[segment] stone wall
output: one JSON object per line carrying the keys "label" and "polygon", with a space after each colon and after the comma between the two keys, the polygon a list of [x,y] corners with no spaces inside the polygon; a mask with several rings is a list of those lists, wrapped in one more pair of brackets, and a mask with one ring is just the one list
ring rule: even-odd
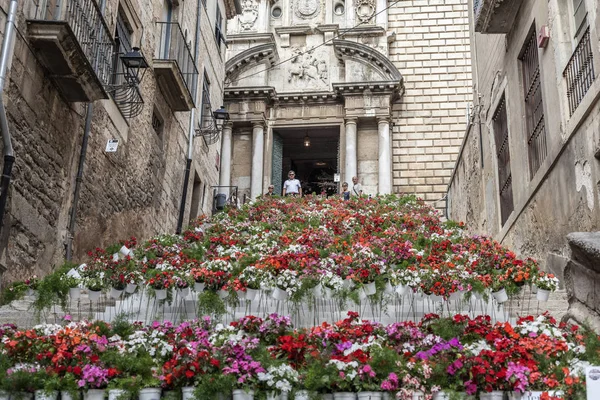
{"label": "stone wall", "polygon": [[[388,28],[395,36],[389,47],[389,57],[404,76],[405,93],[400,101],[394,106],[393,133],[393,177],[394,191],[401,193],[414,193],[426,200],[437,200],[444,197],[465,130],[467,104],[472,101],[471,76],[471,60],[469,42],[468,2],[464,0],[411,0],[400,2],[389,9]],[[443,207],[445,202],[438,202],[436,206]]]}
{"label": "stone wall", "polygon": [[[137,0],[130,0],[130,6],[136,12],[144,31],[142,49],[151,66],[148,70],[141,85],[144,107],[141,114],[128,120],[124,119],[113,100],[96,101],[93,105],[93,117],[80,195],[74,244],[74,260],[83,260],[87,251],[134,235],[142,240],[160,232],[174,232],[179,211],[188,143],[189,112],[174,113],[166,103],[154,77],[152,63],[157,37],[154,21],[161,21],[162,1],[155,0],[150,4]],[[0,264],[7,266],[2,282],[24,278],[33,273],[44,274],[63,262],[68,223],[81,147],[86,109],[86,104],[64,102],[26,40],[26,19],[31,7],[30,1],[19,6],[14,53],[5,91],[5,99],[16,159],[1,244]],[[202,7],[203,24],[200,41],[199,94],[202,89],[202,75],[205,70],[211,81],[211,97],[216,109],[222,102],[223,50],[217,51],[214,35],[214,16],[207,15],[217,0],[208,0],[208,8]],[[203,186],[210,187],[218,182],[218,157],[219,143],[209,146],[200,138],[196,140],[186,212],[188,221],[194,176],[199,176]],[[179,21],[193,51],[197,2],[184,2],[174,11],[174,20]],[[118,0],[107,0],[105,15],[110,32],[114,32]],[[120,140],[117,153],[105,153],[106,140],[115,138]],[[158,133],[152,128],[152,116],[155,109],[163,121],[162,131]],[[203,212],[210,212],[212,204],[210,199],[203,201]],[[139,43],[141,32],[134,32],[134,45]],[[7,11],[8,1],[4,0],[0,3],[2,10]],[[224,15],[224,3],[219,1]]]}

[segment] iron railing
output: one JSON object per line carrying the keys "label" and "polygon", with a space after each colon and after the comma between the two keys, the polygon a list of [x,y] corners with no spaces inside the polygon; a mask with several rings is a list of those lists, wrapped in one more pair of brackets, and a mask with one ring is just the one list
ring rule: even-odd
{"label": "iron railing", "polygon": [[563,73],[563,77],[566,79],[567,91],[567,97],[569,106],[570,116],[574,113],[595,79],[595,73],[593,63],[593,56],[592,45],[590,37],[590,28],[588,27],[581,39],[569,61]]}
{"label": "iron railing", "polygon": [[547,153],[546,134],[542,92],[541,77],[539,65],[537,42],[535,31],[533,28],[530,34],[519,59],[521,61],[525,95],[526,125],[530,175],[532,179],[546,157]]}
{"label": "iron railing", "polygon": [[179,24],[174,22],[157,22],[157,31],[160,39],[158,43],[154,59],[175,61],[184,79],[187,89],[195,102],[196,89],[194,87],[198,73],[192,54]]}
{"label": "iron railing", "polygon": [[108,85],[112,71],[112,60],[114,49],[114,43],[111,37],[110,32],[99,7],[94,0],[42,0],[35,6],[33,19],[37,20],[58,21],[66,21],[73,33],[92,68],[103,85]]}

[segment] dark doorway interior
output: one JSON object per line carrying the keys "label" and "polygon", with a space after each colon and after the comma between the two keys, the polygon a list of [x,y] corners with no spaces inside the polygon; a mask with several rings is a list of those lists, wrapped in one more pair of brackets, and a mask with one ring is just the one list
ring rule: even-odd
{"label": "dark doorway interior", "polygon": [[291,128],[279,129],[274,129],[274,133],[280,136],[282,144],[281,183],[287,179],[287,174],[290,169],[296,171],[296,177],[302,182],[303,193],[308,194],[314,193],[319,194],[324,193],[331,195],[338,193],[338,183],[334,181],[334,174],[338,173],[339,147],[339,126],[330,127]]}

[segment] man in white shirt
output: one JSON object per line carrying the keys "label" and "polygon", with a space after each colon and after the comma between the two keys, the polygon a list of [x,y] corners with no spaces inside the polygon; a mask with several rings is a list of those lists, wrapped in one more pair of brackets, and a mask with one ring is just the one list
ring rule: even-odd
{"label": "man in white shirt", "polygon": [[302,190],[301,185],[299,180],[295,179],[295,171],[289,171],[288,175],[288,179],[284,182],[283,189],[283,193],[282,191],[283,196],[302,196]]}
{"label": "man in white shirt", "polygon": [[362,187],[360,183],[358,181],[358,177],[356,176],[355,175],[352,179],[353,184],[352,195],[357,196],[361,196],[363,192],[362,191]]}

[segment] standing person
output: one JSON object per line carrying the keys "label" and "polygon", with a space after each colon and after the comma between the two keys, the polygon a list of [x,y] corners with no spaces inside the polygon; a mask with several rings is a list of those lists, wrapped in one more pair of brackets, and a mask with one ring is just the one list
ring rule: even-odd
{"label": "standing person", "polygon": [[342,187],[342,195],[344,200],[350,200],[350,194],[351,194],[348,188],[348,184],[347,182],[343,182]]}
{"label": "standing person", "polygon": [[284,182],[283,189],[283,196],[302,196],[302,190],[300,181],[297,179],[295,179],[295,171],[289,171],[288,175],[288,179]]}
{"label": "standing person", "polygon": [[361,184],[358,181],[358,177],[356,176],[355,175],[352,179],[353,185],[352,194],[356,196],[361,196],[363,193]]}
{"label": "standing person", "polygon": [[266,197],[271,197],[275,196],[274,191],[274,185],[269,185],[268,188],[268,192],[263,195]]}

